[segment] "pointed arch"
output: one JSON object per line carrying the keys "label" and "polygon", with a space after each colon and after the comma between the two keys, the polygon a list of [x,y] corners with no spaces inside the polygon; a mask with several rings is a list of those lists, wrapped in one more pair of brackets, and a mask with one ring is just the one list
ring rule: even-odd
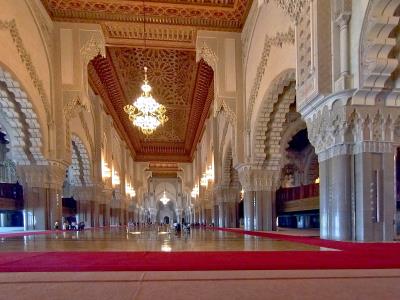
{"label": "pointed arch", "polygon": [[400,66],[398,58],[399,54],[399,42],[400,12],[400,4],[398,0],[380,0],[374,1],[370,0],[365,15],[360,37],[359,58],[359,84],[360,88],[356,93],[352,100],[354,104],[363,104],[374,105],[383,90],[388,92],[385,98],[386,105],[395,106],[400,106],[400,94],[396,89],[400,88],[399,69]]}
{"label": "pointed arch", "polygon": [[42,133],[40,123],[31,101],[26,92],[17,79],[16,79],[4,68],[0,64],[0,108],[1,124],[6,130],[9,136],[10,140],[12,155],[12,159],[19,165],[25,165],[36,164],[40,165],[47,164],[47,161],[43,155],[42,150],[43,146],[42,137]]}
{"label": "pointed arch", "polygon": [[[266,149],[266,145],[272,141],[279,142],[279,136],[275,136],[276,132],[274,131],[279,131],[279,127],[283,124],[285,117],[290,105],[295,99],[295,89],[294,85],[295,79],[295,69],[286,69],[277,76],[271,83],[262,101],[260,109],[255,121],[255,126],[251,135],[251,152],[252,162],[260,165],[264,163],[270,153],[274,153],[276,144],[273,148]],[[282,101],[282,94],[289,88],[290,92]],[[275,124],[275,120],[279,120],[277,124]]]}
{"label": "pointed arch", "polygon": [[80,137],[75,134],[73,134],[71,139],[72,147],[71,146],[72,152],[72,162],[70,168],[69,175],[71,176],[70,181],[71,185],[76,186],[92,186],[92,173],[90,159],[88,152]]}

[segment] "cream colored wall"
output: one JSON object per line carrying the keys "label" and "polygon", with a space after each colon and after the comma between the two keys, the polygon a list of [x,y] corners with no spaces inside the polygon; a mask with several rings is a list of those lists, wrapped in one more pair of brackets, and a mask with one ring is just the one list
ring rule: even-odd
{"label": "cream colored wall", "polygon": [[350,21],[350,71],[353,75],[353,88],[359,88],[359,65],[360,59],[359,55],[360,39],[362,28],[367,7],[368,7],[368,2],[373,2],[369,0],[360,0],[356,1],[352,1],[352,15]]}
{"label": "cream colored wall", "polygon": [[[286,33],[289,28],[295,29],[290,20],[276,4],[274,0],[261,6],[258,15],[253,31],[250,30],[251,38],[247,37],[249,40],[249,50],[245,62],[245,76],[246,114],[251,114],[251,124],[250,128],[255,128],[256,112],[260,111],[260,106],[263,98],[272,80],[285,69],[294,68],[296,64],[296,50],[294,45],[289,45],[285,44],[281,47],[271,46],[271,50],[268,57],[262,57],[266,38],[273,38],[279,33]],[[251,93],[254,83],[260,75],[262,79],[260,84],[252,111],[249,105]],[[266,58],[267,63],[263,73],[257,75],[257,70]],[[251,23],[251,20],[246,21]]]}
{"label": "cream colored wall", "polygon": [[[2,0],[0,12],[0,39],[1,43],[0,52],[0,62],[21,84],[27,93],[37,115],[41,126],[43,146],[43,154],[48,157],[48,121],[46,115],[46,108],[51,111],[50,105],[51,93],[50,60],[46,52],[45,45],[40,33],[40,28],[35,19],[32,12],[24,0],[20,0],[12,1]],[[43,94],[49,103],[44,104],[37,87],[33,83],[33,74],[36,74],[43,87]],[[10,22],[15,22],[15,27],[12,32],[14,36],[11,35],[10,26]]]}

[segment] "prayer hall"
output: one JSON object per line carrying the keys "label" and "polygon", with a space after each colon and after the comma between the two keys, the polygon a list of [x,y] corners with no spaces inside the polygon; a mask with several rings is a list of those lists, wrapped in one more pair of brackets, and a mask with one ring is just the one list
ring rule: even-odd
{"label": "prayer hall", "polygon": [[400,0],[0,0],[0,299],[14,300],[193,299],[197,300],[334,299],[400,299]]}

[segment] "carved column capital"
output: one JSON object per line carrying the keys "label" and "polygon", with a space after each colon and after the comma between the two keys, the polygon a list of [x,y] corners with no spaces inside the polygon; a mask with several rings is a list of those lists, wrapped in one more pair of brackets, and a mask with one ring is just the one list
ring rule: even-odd
{"label": "carved column capital", "polygon": [[48,161],[46,165],[21,165],[17,166],[17,173],[22,182],[23,183],[30,187],[46,188],[55,189],[61,189],[65,178],[65,173],[68,166],[62,162],[58,161]]}
{"label": "carved column capital", "polygon": [[311,143],[314,147],[320,162],[339,155],[350,154],[354,154],[364,152],[375,152],[379,153],[392,152],[394,145],[400,142],[400,108],[391,108],[383,106],[355,105],[349,104],[350,101],[337,102],[333,105],[322,105],[316,109],[314,113],[305,117],[308,130],[308,137]]}
{"label": "carved column capital", "polygon": [[280,175],[280,171],[266,169],[261,166],[250,164],[243,164],[238,166],[239,178],[241,184],[245,192],[252,191],[273,191],[277,189],[279,184]]}

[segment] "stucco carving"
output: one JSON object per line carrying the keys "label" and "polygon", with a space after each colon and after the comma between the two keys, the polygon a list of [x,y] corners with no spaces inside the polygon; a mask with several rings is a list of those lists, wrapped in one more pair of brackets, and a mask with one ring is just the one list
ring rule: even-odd
{"label": "stucco carving", "polygon": [[13,78],[12,75],[5,70],[0,65],[0,115],[7,125],[7,129],[11,139],[12,159],[19,164],[47,164],[46,160],[43,156],[42,151],[42,145],[43,143],[39,120],[30,100],[18,81]]}
{"label": "stucco carving", "polygon": [[[90,147],[90,151],[93,157],[94,154],[94,149],[95,149],[92,137],[91,136],[88,126],[84,117],[84,115],[82,111],[79,113],[79,117],[83,128],[85,133],[86,139],[88,140]],[[100,149],[100,144],[99,147]]]}
{"label": "stucco carving", "polygon": [[201,47],[199,52],[198,50],[198,56],[196,60],[198,61],[201,59],[203,59],[213,70],[215,73],[217,66],[218,58],[216,54],[206,43],[204,41]]}
{"label": "stucco carving", "polygon": [[338,155],[347,154],[355,154],[363,152],[374,152],[381,153],[394,151],[394,145],[399,144],[400,138],[398,134],[400,126],[400,111],[394,110],[383,106],[379,107],[365,106],[354,106],[350,104],[345,104],[337,103],[330,107],[324,105],[311,116],[306,118],[309,140],[315,148],[319,161],[322,161]]}
{"label": "stucco carving", "polygon": [[286,44],[294,45],[295,37],[294,30],[290,27],[287,32],[283,33],[276,33],[275,37],[270,37],[266,35],[263,49],[260,61],[258,65],[255,79],[254,79],[250,94],[247,118],[246,122],[247,128],[250,128],[250,123],[253,116],[254,105],[257,98],[261,83],[265,73],[266,68],[268,63],[270,52],[272,47],[281,47]]}
{"label": "stucco carving", "polygon": [[[280,73],[271,83],[261,104],[261,107],[257,116],[256,117],[255,127],[251,133],[252,134],[251,139],[252,149],[251,153],[252,161],[259,164],[263,164],[266,157],[265,148],[265,141],[267,137],[266,135],[268,130],[271,125],[271,118],[280,96],[283,92],[285,88],[295,81],[295,69],[287,69]],[[248,128],[250,128],[251,124],[248,124]]]}
{"label": "stucco carving", "polygon": [[88,110],[85,104],[81,102],[80,98],[78,97],[74,94],[68,95],[67,93],[67,99],[69,95],[71,99],[69,101],[67,100],[66,104],[64,106],[63,112],[66,122],[65,121],[66,127],[66,131],[65,142],[67,154],[70,155],[71,153],[71,147],[70,143],[71,139],[70,126],[69,124],[70,120],[74,118],[79,115],[80,112],[84,110]]}
{"label": "stucco carving", "polygon": [[93,32],[90,37],[86,42],[81,48],[80,51],[81,55],[83,58],[83,64],[84,66],[88,64],[91,59],[98,55],[106,56],[105,55],[105,46],[104,48],[105,43],[102,35],[98,32]]}
{"label": "stucco carving", "polygon": [[61,190],[62,186],[65,179],[65,173],[67,166],[63,163],[59,161],[49,161],[49,165],[37,165],[21,166],[17,166],[17,173],[22,182],[29,187],[48,188]]}
{"label": "stucco carving", "polygon": [[302,10],[309,4],[310,0],[275,0],[276,4],[283,10],[285,14],[289,16],[296,25],[300,17]]}
{"label": "stucco carving", "polygon": [[214,99],[215,103],[216,108],[217,107],[215,115],[219,112],[221,111],[225,114],[226,118],[233,128],[234,127],[236,126],[236,120],[237,118],[235,113],[226,102],[224,99],[219,99]]}
{"label": "stucco carving", "polygon": [[0,20],[0,30],[9,30],[10,34],[20,56],[21,60],[25,67],[31,79],[33,84],[37,90],[40,96],[44,109],[46,113],[47,120],[47,124],[51,125],[53,123],[50,106],[49,102],[48,97],[43,86],[43,83],[39,76],[33,63],[30,55],[26,49],[17,27],[15,19],[8,21]]}
{"label": "stucco carving", "polygon": [[395,81],[397,76],[393,76],[399,65],[399,60],[395,57],[399,56],[398,37],[394,34],[399,27],[399,18],[396,14],[400,7],[399,1],[377,0],[379,1],[370,1],[364,21],[362,33],[360,40],[360,52],[359,75],[360,88],[356,93],[352,100],[354,104],[361,104],[374,105],[379,101],[378,97],[383,97],[386,105],[393,106],[400,106],[400,94],[396,87]]}
{"label": "stucco carving", "polygon": [[280,171],[269,170],[265,168],[262,168],[258,166],[250,164],[242,164],[237,167],[239,178],[241,185],[245,192],[254,191],[273,191],[277,189],[279,185],[280,177]]}

